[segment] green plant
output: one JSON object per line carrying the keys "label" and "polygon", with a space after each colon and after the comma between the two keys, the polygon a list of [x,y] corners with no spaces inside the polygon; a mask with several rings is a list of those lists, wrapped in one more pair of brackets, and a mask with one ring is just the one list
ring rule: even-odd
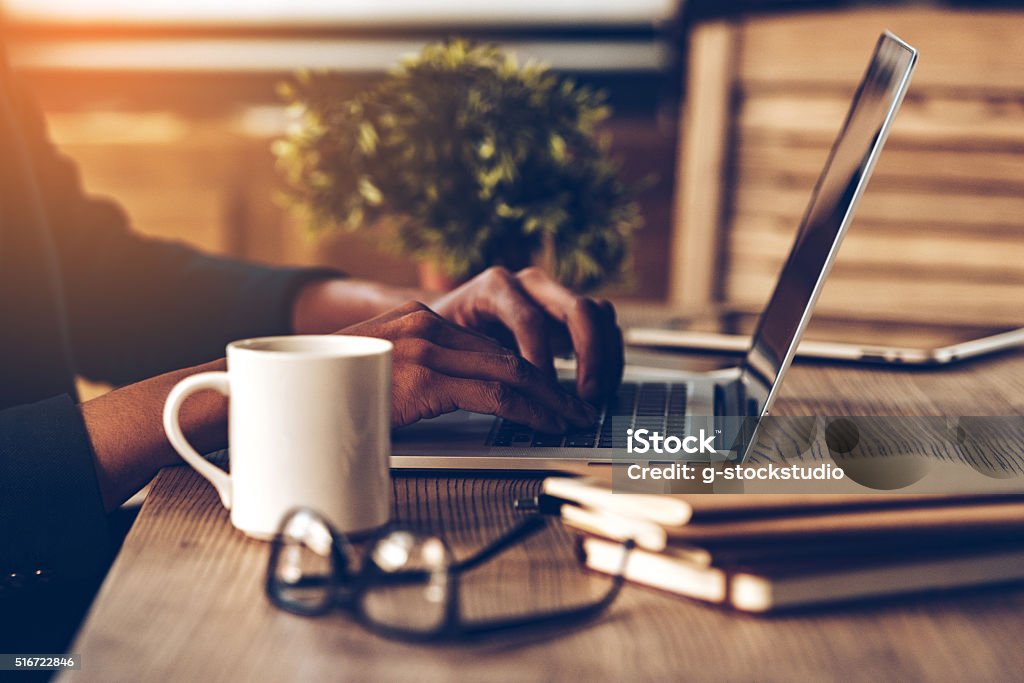
{"label": "green plant", "polygon": [[585,289],[621,272],[630,232],[641,220],[630,189],[618,179],[619,166],[608,155],[608,141],[597,129],[610,113],[604,95],[531,62],[522,66],[495,46],[453,40],[429,45],[373,88],[346,98],[344,77],[332,73],[302,74],[282,87],[282,95],[300,114],[299,122],[273,147],[288,187],[289,201],[315,229],[389,230],[385,237],[402,252],[437,262],[450,276],[464,277],[496,263],[513,267],[548,246],[559,279]]}

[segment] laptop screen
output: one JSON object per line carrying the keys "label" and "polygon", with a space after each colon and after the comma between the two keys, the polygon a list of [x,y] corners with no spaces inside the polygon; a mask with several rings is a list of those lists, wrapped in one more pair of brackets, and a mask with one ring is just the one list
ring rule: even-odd
{"label": "laptop screen", "polygon": [[866,73],[857,90],[851,107],[813,192],[795,241],[772,294],[756,325],[751,347],[743,364],[743,383],[750,403],[742,408],[745,414],[766,414],[774,398],[775,390],[789,365],[845,231],[883,145],[892,119],[905,93],[916,58],[915,49],[886,32],[880,38]]}

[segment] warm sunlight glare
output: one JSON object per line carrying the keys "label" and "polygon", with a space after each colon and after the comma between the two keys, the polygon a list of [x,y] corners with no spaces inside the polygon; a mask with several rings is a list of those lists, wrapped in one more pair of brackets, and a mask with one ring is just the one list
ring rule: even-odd
{"label": "warm sunlight glare", "polygon": [[219,23],[299,23],[328,21],[413,23],[426,20],[491,21],[497,20],[576,21],[582,16],[593,22],[611,22],[668,16],[674,4],[673,0],[527,0],[494,0],[488,4],[475,0],[237,0],[217,2],[206,0],[0,0],[0,4],[19,19],[77,23]]}

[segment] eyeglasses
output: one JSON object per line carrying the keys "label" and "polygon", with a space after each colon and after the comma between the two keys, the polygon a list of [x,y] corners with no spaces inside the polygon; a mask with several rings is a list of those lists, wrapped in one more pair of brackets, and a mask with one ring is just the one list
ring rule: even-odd
{"label": "eyeglasses", "polygon": [[600,598],[584,605],[521,616],[467,622],[460,614],[460,575],[479,566],[545,528],[547,521],[540,515],[530,515],[500,537],[461,562],[456,560],[448,544],[441,537],[404,528],[389,528],[370,541],[358,570],[351,569],[355,554],[349,541],[316,511],[300,507],[286,515],[272,544],[266,580],[266,593],[273,604],[292,613],[307,616],[320,616],[337,607],[347,610],[361,625],[385,637],[415,641],[455,640],[514,630],[564,625],[593,618],[611,605],[618,595],[624,581],[623,572],[633,542],[624,543],[622,563],[607,592]]}

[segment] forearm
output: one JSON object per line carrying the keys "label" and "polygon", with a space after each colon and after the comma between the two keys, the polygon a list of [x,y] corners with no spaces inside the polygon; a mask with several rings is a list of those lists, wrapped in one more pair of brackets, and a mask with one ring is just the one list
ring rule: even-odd
{"label": "forearm", "polygon": [[[161,467],[177,463],[179,459],[167,440],[162,424],[163,405],[170,390],[184,377],[200,372],[226,369],[226,362],[222,359],[208,364],[182,369],[129,385],[83,404],[81,411],[95,454],[98,479],[106,510],[114,509],[148,482]],[[311,283],[300,290],[295,300],[292,319],[294,332],[307,334],[330,333],[375,316],[422,295],[417,290],[396,288],[358,280],[330,279]],[[182,427],[186,435],[201,453],[227,446],[227,399],[214,392],[203,392],[189,399],[181,412]]]}
{"label": "forearm", "polygon": [[[200,372],[226,369],[226,362],[222,359],[207,364],[168,373],[124,387],[81,405],[81,411],[96,458],[97,476],[106,510],[113,510],[147,483],[161,467],[180,461],[165,436],[162,424],[163,405],[169,392],[184,377]],[[209,452],[227,445],[227,399],[216,392],[202,392],[190,398],[185,404],[181,413],[181,424],[186,435],[200,452]]]}
{"label": "forearm", "polygon": [[372,318],[410,301],[425,301],[425,293],[417,289],[394,287],[361,280],[339,278],[314,282],[302,288],[296,296],[292,310],[292,330],[299,334],[328,334]]}

